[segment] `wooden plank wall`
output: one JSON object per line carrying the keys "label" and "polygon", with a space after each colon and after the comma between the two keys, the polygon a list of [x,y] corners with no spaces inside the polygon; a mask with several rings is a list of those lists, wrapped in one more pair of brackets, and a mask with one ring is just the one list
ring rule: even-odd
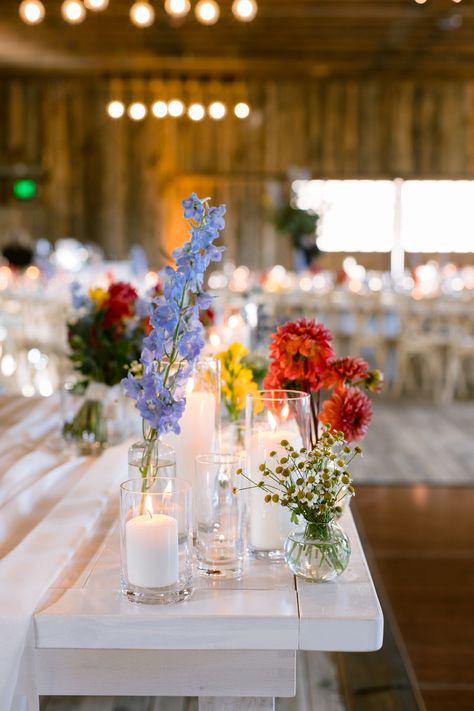
{"label": "wooden plank wall", "polygon": [[[267,220],[273,194],[286,185],[289,168],[304,169],[314,177],[375,177],[474,178],[474,81],[336,80],[251,82],[241,86],[214,83],[203,90],[199,84],[136,80],[76,79],[0,79],[0,167],[18,163],[43,166],[45,177],[38,207],[0,207],[0,232],[9,227],[1,215],[9,214],[15,224],[23,223],[34,235],[45,234],[53,239],[68,235],[100,243],[111,257],[123,257],[132,243],[140,242],[156,260],[158,246],[168,251],[184,237],[178,201],[192,190],[212,195],[216,201],[226,201],[230,207],[226,237],[230,257],[259,267],[288,259],[287,241],[273,231]],[[157,120],[151,116],[139,124],[125,118],[115,122],[107,117],[104,106],[112,97],[147,100],[183,94],[186,101],[221,96],[230,103],[247,96],[254,110],[249,120],[239,121],[231,115],[220,123],[207,119],[197,125],[185,118]]]}

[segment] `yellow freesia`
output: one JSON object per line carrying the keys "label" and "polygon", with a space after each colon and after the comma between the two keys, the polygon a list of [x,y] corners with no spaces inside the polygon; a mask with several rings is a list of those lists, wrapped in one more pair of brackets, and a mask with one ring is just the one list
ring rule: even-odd
{"label": "yellow freesia", "polygon": [[100,287],[96,287],[94,288],[90,288],[88,294],[90,299],[95,303],[97,308],[100,309],[109,298],[109,293]]}
{"label": "yellow freesia", "polygon": [[245,406],[246,398],[247,394],[258,391],[258,386],[253,379],[253,374],[250,368],[240,362],[248,354],[248,350],[241,344],[236,342],[231,344],[227,350],[218,354],[221,366],[221,390],[225,405],[233,422],[239,418],[239,413]]}

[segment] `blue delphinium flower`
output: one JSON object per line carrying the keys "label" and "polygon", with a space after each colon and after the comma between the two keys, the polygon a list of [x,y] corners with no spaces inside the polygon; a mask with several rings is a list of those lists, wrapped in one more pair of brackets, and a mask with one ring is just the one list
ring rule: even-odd
{"label": "blue delphinium flower", "polygon": [[78,310],[84,307],[90,303],[90,300],[86,294],[82,290],[82,285],[77,281],[73,281],[70,285],[71,298],[73,307]]}
{"label": "blue delphinium flower", "polygon": [[[183,201],[184,216],[190,223],[190,240],[172,253],[176,267],[166,266],[160,274],[160,282],[163,286],[163,293],[153,299],[150,314],[151,333],[144,339],[139,368],[132,368],[123,382],[127,395],[135,400],[137,408],[150,429],[145,437],[152,447],[157,437],[170,431],[180,433],[179,423],[185,408],[185,386],[204,345],[203,328],[199,318],[199,311],[209,307],[212,299],[203,289],[205,271],[211,262],[220,261],[223,248],[214,244],[224,226],[225,206],[209,207],[206,200],[201,200],[194,193]],[[148,469],[146,465],[142,469],[142,476],[148,476]]]}

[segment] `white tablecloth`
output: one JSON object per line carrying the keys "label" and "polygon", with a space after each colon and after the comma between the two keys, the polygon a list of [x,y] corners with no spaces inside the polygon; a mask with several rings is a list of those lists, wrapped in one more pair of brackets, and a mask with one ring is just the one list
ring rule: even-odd
{"label": "white tablecloth", "polygon": [[58,406],[54,399],[31,400],[18,398],[2,398],[0,402],[0,687],[1,711],[19,711],[24,707],[26,695],[36,693],[34,673],[26,674],[27,683],[20,689],[18,685],[19,673],[32,641],[29,632],[33,613],[47,590],[56,580],[74,553],[89,536],[113,497],[117,496],[119,483],[127,478],[127,450],[130,442],[108,449],[98,460],[84,457],[72,459],[60,448]]}

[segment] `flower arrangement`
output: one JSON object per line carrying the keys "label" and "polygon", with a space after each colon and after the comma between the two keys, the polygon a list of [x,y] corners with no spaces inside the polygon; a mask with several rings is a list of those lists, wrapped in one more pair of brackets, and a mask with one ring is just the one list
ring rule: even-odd
{"label": "flower arrangement", "polygon": [[[298,575],[303,556],[308,578],[329,579],[319,576],[325,564],[336,574],[340,574],[346,567],[350,553],[350,548],[346,535],[333,522],[342,512],[342,504],[345,497],[354,495],[350,470],[351,463],[361,451],[359,446],[352,447],[347,444],[343,431],[332,431],[326,426],[318,443],[310,449],[303,448],[297,450],[286,440],[282,440],[280,453],[271,451],[269,460],[259,465],[261,480],[255,481],[242,470],[237,470],[249,483],[249,488],[259,487],[265,495],[265,503],[276,504],[291,510],[291,522],[298,525],[300,516],[306,523],[304,533],[298,534],[303,542],[302,548],[297,537],[289,536],[285,550],[287,561]],[[312,576],[307,572],[314,567]],[[297,560],[293,558],[297,550]]]}
{"label": "flower arrangement", "polygon": [[240,412],[245,408],[246,398],[247,394],[258,391],[258,384],[254,381],[252,370],[245,364],[244,359],[249,352],[241,343],[232,343],[227,350],[217,354],[221,365],[221,387],[223,400],[231,422],[236,422],[239,418]]}
{"label": "flower arrangement", "polygon": [[149,476],[154,446],[159,436],[169,432],[180,433],[179,421],[186,405],[186,385],[195,364],[204,345],[202,324],[199,317],[199,311],[209,309],[213,298],[204,291],[203,284],[205,272],[210,263],[220,261],[223,248],[214,244],[224,226],[225,205],[210,207],[207,199],[202,200],[194,193],[182,202],[184,216],[190,227],[190,240],[171,254],[176,266],[166,266],[160,275],[163,292],[153,299],[149,314],[151,331],[144,341],[139,360],[132,366],[123,382],[127,395],[134,400],[143,420],[143,432],[146,445],[140,472],[143,479]]}
{"label": "flower arrangement", "polygon": [[112,282],[107,289],[96,287],[85,293],[77,282],[72,285],[72,304],[78,311],[78,316],[67,324],[68,331],[69,359],[81,377],[69,391],[76,396],[85,395],[85,399],[70,417],[66,416],[62,432],[67,440],[78,444],[82,454],[96,454],[107,442],[109,436],[107,422],[114,398],[108,404],[109,390],[120,383],[131,362],[139,356],[148,328],[147,303],[139,297],[133,286],[123,282]]}
{"label": "flower arrangement", "polygon": [[[313,413],[315,442],[318,442],[319,422],[327,424],[332,432],[342,431],[347,442],[361,439],[365,436],[372,418],[372,403],[362,388],[376,392],[380,391],[383,377],[379,370],[369,370],[369,366],[365,360],[359,357],[336,358],[331,343],[333,334],[323,325],[313,320],[301,319],[281,325],[273,335],[270,346],[270,365],[263,384],[265,389],[295,389],[310,393]],[[321,407],[321,392],[325,389],[334,391]]]}

